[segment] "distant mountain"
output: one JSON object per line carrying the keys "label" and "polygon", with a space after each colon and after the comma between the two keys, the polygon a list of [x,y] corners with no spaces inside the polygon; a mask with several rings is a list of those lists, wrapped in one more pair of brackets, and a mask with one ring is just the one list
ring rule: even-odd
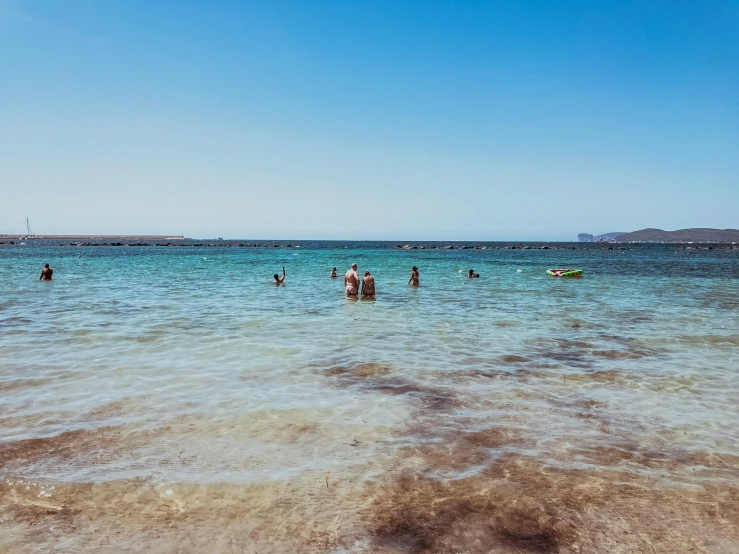
{"label": "distant mountain", "polygon": [[621,232],[613,232],[600,235],[595,235],[584,233],[578,234],[578,242],[592,242],[609,241],[613,240],[617,237],[627,233]]}
{"label": "distant mountain", "polygon": [[701,242],[726,243],[739,242],[739,230],[735,229],[723,229],[699,228],[685,229],[673,231],[666,231],[659,229],[649,228],[633,232],[619,235],[617,239],[618,242],[661,242],[670,243]]}

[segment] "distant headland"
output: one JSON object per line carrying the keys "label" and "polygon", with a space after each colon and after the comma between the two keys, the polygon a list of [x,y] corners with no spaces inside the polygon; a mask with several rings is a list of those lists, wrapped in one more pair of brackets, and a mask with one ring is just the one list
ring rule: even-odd
{"label": "distant headland", "polygon": [[649,228],[626,233],[617,232],[600,235],[594,235],[583,233],[578,235],[578,242],[642,242],[665,243],[732,243],[739,242],[739,229],[731,229],[693,228],[673,231],[669,231],[653,228]]}
{"label": "distant headland", "polygon": [[604,242],[611,241],[615,240],[618,236],[626,234],[625,232],[612,232],[608,233],[599,235],[594,235],[586,233],[580,233],[578,236],[578,242]]}

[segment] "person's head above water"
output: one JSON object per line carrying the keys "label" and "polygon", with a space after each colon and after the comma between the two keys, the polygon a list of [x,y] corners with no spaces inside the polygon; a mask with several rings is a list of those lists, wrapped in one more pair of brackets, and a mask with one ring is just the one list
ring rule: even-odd
{"label": "person's head above water", "polygon": [[279,276],[278,274],[274,274],[274,276],[273,276],[276,281],[279,281]]}
{"label": "person's head above water", "polygon": [[356,263],[353,263],[351,267],[354,270],[356,270],[358,266],[357,265]]}
{"label": "person's head above water", "polygon": [[469,269],[468,275],[471,276],[475,275],[474,274],[474,273],[473,269]]}
{"label": "person's head above water", "polygon": [[368,271],[366,271],[364,275],[366,276],[370,276],[370,272]]}
{"label": "person's head above water", "polygon": [[44,267],[48,269],[50,266],[47,262]]}
{"label": "person's head above water", "polygon": [[332,271],[336,271],[336,269],[338,268],[334,267],[333,266]]}

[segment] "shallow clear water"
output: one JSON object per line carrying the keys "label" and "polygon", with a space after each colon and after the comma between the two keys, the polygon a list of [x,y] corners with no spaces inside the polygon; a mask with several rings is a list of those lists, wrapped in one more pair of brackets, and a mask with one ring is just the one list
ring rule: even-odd
{"label": "shallow clear water", "polygon": [[[508,527],[489,540],[421,538],[417,529],[430,527],[425,512],[399,531],[379,515],[399,507],[404,514],[417,510],[389,490],[409,472],[445,486],[488,483],[495,464],[531,468],[532,474],[596,475],[601,488],[633,478],[650,494],[668,485],[683,495],[734,485],[739,465],[739,379],[739,249],[692,249],[667,245],[554,245],[549,249],[513,250],[489,243],[486,249],[398,250],[385,243],[294,243],[290,248],[57,246],[31,241],[24,245],[0,245],[0,475],[3,479],[3,522],[7,527],[0,546],[33,550],[199,549],[218,542],[227,551],[452,551],[532,551],[525,537],[511,543]],[[612,530],[599,534],[586,525],[592,545],[562,530],[533,532],[540,551],[619,551],[648,551],[647,543],[613,542]],[[342,274],[354,262],[374,275],[378,292],[374,302],[345,299],[341,278],[329,279],[332,265]],[[737,544],[734,495],[719,515],[700,524],[721,527],[698,546],[706,551],[728,551]],[[583,279],[550,279],[544,272],[551,267],[582,267]],[[47,260],[55,270],[53,282],[38,282],[38,272]],[[420,267],[421,288],[407,286],[411,265]],[[285,286],[275,287],[270,277],[286,265]],[[648,548],[670,548],[671,543],[652,537]],[[518,488],[497,499],[505,503],[522,495]],[[438,536],[461,537],[439,524]],[[437,491],[423,502],[454,496]],[[469,267],[482,274],[480,279],[466,279]],[[544,493],[525,492],[541,504]],[[596,510],[589,503],[577,516]]]}

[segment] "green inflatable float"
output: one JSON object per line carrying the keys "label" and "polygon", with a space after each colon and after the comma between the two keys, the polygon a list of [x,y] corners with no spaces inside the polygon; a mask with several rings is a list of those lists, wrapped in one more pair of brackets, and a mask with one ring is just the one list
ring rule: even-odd
{"label": "green inflatable float", "polygon": [[547,275],[558,277],[581,277],[583,274],[583,270],[579,269],[547,269]]}

